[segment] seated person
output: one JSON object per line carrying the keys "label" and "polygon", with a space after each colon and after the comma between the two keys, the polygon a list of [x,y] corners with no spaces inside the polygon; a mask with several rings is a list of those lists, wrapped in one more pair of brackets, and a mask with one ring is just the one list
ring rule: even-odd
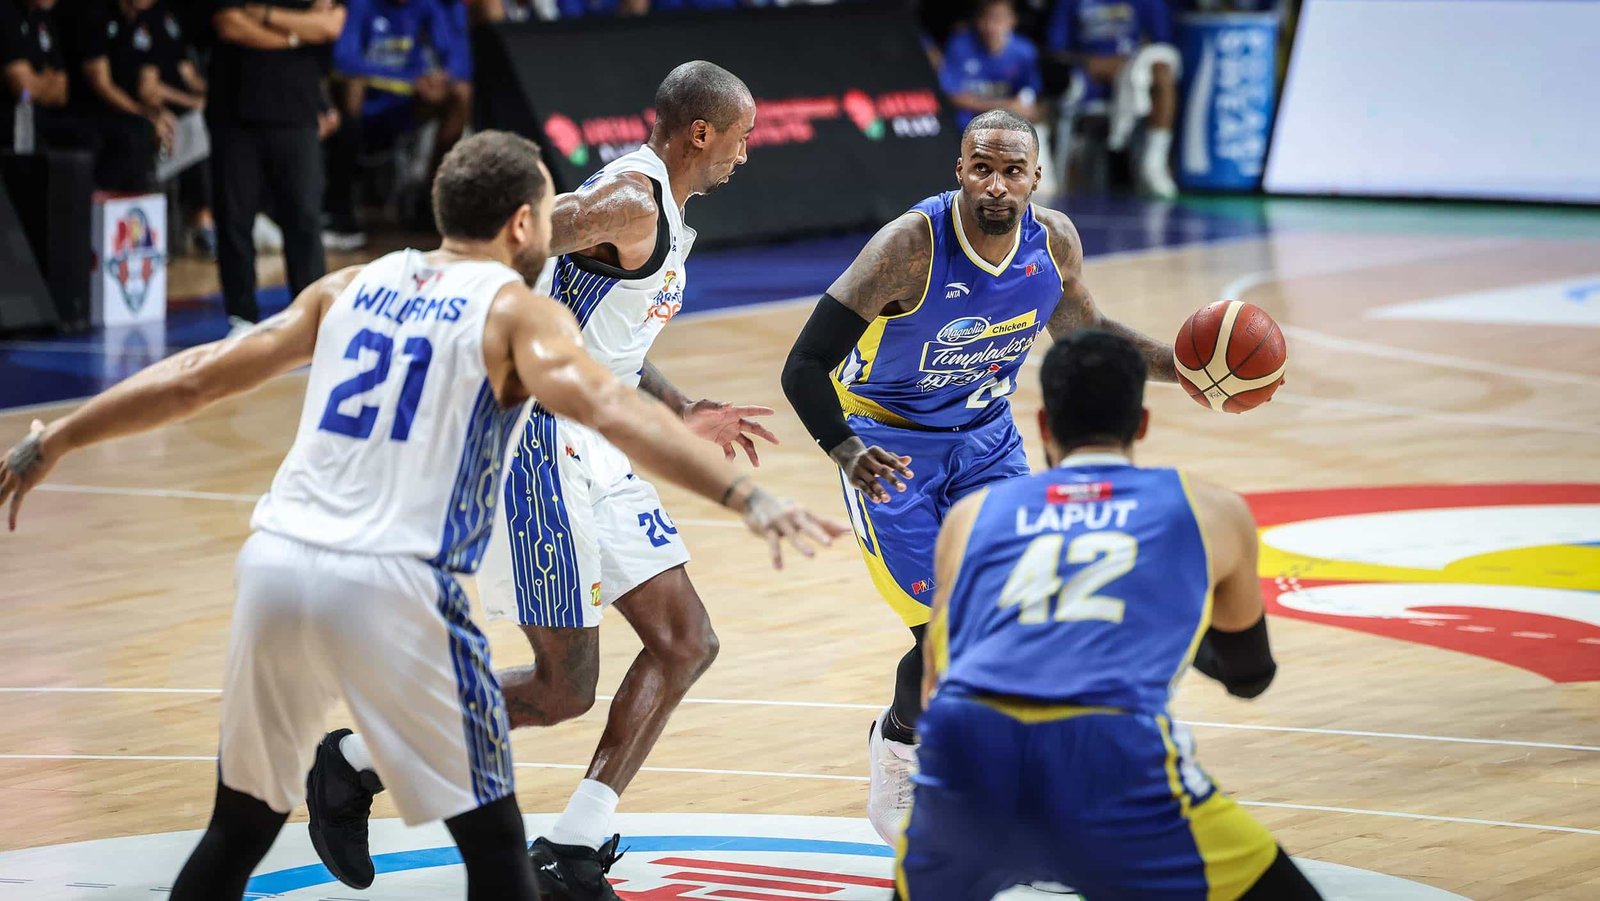
{"label": "seated person", "polygon": [[0,72],[3,72],[5,107],[0,113],[0,148],[10,150],[14,147],[13,123],[15,106],[27,93],[34,107],[35,145],[39,150],[51,143],[51,139],[65,121],[69,92],[69,82],[61,49],[55,12],[56,0],[28,0],[20,5],[9,0],[0,0]]}
{"label": "seated person", "polygon": [[353,249],[365,242],[354,216],[353,188],[357,159],[364,141],[385,143],[414,130],[424,121],[437,120],[438,128],[430,173],[464,132],[471,110],[471,66],[465,6],[449,0],[349,0],[346,23],[333,49],[334,68],[340,82],[336,90],[342,124],[328,145],[329,240],[340,249]]}
{"label": "seated person", "polygon": [[151,12],[156,0],[115,0],[87,6],[81,10],[80,30],[75,48],[89,97],[83,98],[85,111],[103,137],[104,152],[97,164],[102,188],[130,191],[147,190],[152,184],[156,158],[161,146],[170,146],[176,135],[176,119],[163,105],[140,99],[144,68],[155,65],[156,34],[160,26]]}
{"label": "seated person", "polygon": [[1145,144],[1135,166],[1141,188],[1152,195],[1169,198],[1177,193],[1168,162],[1177,102],[1178,53],[1172,45],[1172,31],[1166,0],[1056,0],[1046,35],[1046,48],[1053,56],[1077,68],[1076,96],[1069,95],[1070,107],[1093,101],[1110,101],[1110,148],[1119,151],[1126,146],[1139,119],[1149,116]]}
{"label": "seated person", "polygon": [[1016,33],[1017,16],[1011,0],[983,0],[979,5],[973,28],[954,32],[947,45],[939,75],[941,87],[958,111],[957,124],[963,128],[976,114],[993,109],[1003,109],[1030,120],[1039,119],[1037,101],[1042,82],[1037,50],[1031,42]]}

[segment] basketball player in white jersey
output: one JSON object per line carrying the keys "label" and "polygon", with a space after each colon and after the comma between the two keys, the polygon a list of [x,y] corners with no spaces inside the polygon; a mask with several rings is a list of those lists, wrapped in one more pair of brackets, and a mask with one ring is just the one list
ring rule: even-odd
{"label": "basketball player in white jersey", "polygon": [[48,426],[40,422],[0,465],[0,505],[10,499],[13,530],[23,497],[71,450],[172,422],[308,362],[311,366],[297,438],[261,502],[237,566],[238,597],[226,667],[215,808],[208,829],[176,880],[171,897],[180,901],[238,899],[290,810],[301,801],[328,709],[342,698],[366,734],[374,764],[408,824],[443,818],[458,844],[468,873],[468,899],[536,899],[538,892],[515,799],[504,700],[455,574],[476,570],[492,529],[505,431],[530,395],[545,409],[581,421],[650,469],[735,511],[776,550],[780,538],[826,543],[841,530],[731,474],[677,419],[586,355],[574,317],[524,284],[546,255],[551,202],[536,145],[506,132],[485,132],[459,143],[441,164],[432,193],[443,246],[430,254],[408,249],[323,278],[304,291],[287,310],[239,337],[186,350],[137,374]]}
{"label": "basketball player in white jersey", "polygon": [[[621,793],[639,770],[677,705],[715,657],[718,645],[708,614],[684,568],[690,557],[654,487],[634,473],[627,454],[593,430],[560,420],[535,404],[514,435],[505,488],[505,528],[496,531],[478,580],[489,613],[518,621],[533,647],[536,664],[500,672],[512,728],[550,725],[584,714],[594,703],[599,665],[598,627],[604,608],[614,605],[639,635],[643,647],[617,691],[591,766],[551,831],[536,842],[532,854],[546,891],[556,901],[617,898],[605,876],[618,848],[611,821]],[[776,440],[750,417],[772,413],[771,409],[689,400],[645,359],[654,339],[683,304],[687,257],[697,235],[683,220],[688,198],[716,189],[743,163],[756,109],[749,90],[736,75],[698,60],[676,67],[659,86],[655,99],[656,121],[648,144],[602,168],[574,192],[556,198],[552,223],[553,287],[549,292],[578,318],[586,348],[620,380],[658,398],[697,433],[721,445],[730,460],[737,444],[757,463],[752,436]],[[339,730],[326,739],[344,753],[319,757],[309,804],[314,843],[330,871],[351,887],[364,888],[375,878],[364,825],[373,788],[362,737]]]}

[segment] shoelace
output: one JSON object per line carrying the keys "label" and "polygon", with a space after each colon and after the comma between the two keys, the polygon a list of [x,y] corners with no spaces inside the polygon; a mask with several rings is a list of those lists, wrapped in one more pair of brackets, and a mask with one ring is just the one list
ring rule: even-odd
{"label": "shoelace", "polygon": [[618,849],[620,842],[620,834],[614,834],[612,839],[602,845],[596,852],[603,873],[608,873],[613,865],[624,857],[627,851]]}

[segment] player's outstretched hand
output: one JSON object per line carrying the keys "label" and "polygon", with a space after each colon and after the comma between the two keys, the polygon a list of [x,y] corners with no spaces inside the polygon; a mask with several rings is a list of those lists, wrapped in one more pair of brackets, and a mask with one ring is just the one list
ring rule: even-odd
{"label": "player's outstretched hand", "polygon": [[774,496],[758,488],[751,495],[746,503],[743,519],[751,531],[767,540],[774,568],[782,570],[782,547],[785,540],[806,557],[814,556],[816,549],[813,543],[827,547],[836,538],[849,533],[848,527],[831,519],[817,516],[789,499]]}
{"label": "player's outstretched hand", "polygon": [[750,436],[757,436],[774,445],[781,443],[776,436],[752,417],[773,416],[775,410],[762,406],[735,406],[727,403],[708,400],[699,400],[685,408],[682,417],[689,429],[697,435],[722,447],[728,460],[732,461],[736,458],[735,445],[742,447],[753,466],[760,467],[755,445]]}
{"label": "player's outstretched hand", "polygon": [[914,474],[909,467],[912,457],[895,454],[878,446],[867,446],[857,438],[851,438],[829,453],[852,484],[875,503],[883,503],[891,500],[885,482],[899,492],[904,492],[907,487],[903,480],[913,478]]}
{"label": "player's outstretched hand", "polygon": [[43,421],[34,420],[29,435],[8,451],[0,465],[0,507],[9,502],[8,526],[10,531],[15,531],[23,497],[49,473],[56,461],[43,453],[42,439],[45,428]]}

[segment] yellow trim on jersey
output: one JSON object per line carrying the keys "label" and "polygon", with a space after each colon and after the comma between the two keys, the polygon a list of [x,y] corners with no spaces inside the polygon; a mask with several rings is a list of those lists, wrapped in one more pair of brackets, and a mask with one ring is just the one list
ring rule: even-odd
{"label": "yellow trim on jersey", "polygon": [[[863,368],[859,377],[852,385],[865,383],[869,380],[877,359],[883,336],[889,321],[910,316],[917,312],[926,300],[931,286],[934,234],[932,223],[927,214],[919,210],[912,210],[923,218],[928,229],[930,244],[930,254],[928,267],[921,295],[915,304],[909,309],[897,314],[880,315],[873,320],[855,346],[855,354],[863,360]],[[847,404],[844,411],[848,414],[863,415],[894,425],[909,424],[906,420],[872,402],[860,399],[871,406],[861,410],[851,410]],[[845,386],[842,381],[843,370],[850,360],[848,356],[831,374],[843,403],[850,386]]]}
{"label": "yellow trim on jersey", "polygon": [[[909,628],[929,623],[932,608],[917,601],[900,586],[881,557],[868,551],[866,542],[857,536],[862,555],[873,583],[879,593]],[[866,504],[861,504],[862,519],[873,547],[883,549],[869,515],[865,510]]]}
{"label": "yellow trim on jersey", "polygon": [[1156,723],[1166,750],[1165,766],[1170,789],[1180,805],[1180,813],[1187,821],[1197,849],[1202,859],[1208,887],[1207,901],[1234,901],[1250,889],[1271,864],[1278,852],[1275,839],[1264,827],[1218,788],[1202,803],[1195,805],[1182,783],[1178,769],[1178,753],[1167,716],[1156,716]]}
{"label": "yellow trim on jersey", "polygon": [[912,210],[923,217],[927,226],[930,244],[930,250],[928,268],[922,293],[916,304],[909,309],[897,314],[885,315],[880,315],[879,319],[884,320],[897,319],[912,315],[918,311],[927,298],[930,289],[934,261],[937,254],[937,249],[931,217],[921,210]]}
{"label": "yellow trim on jersey", "polygon": [[958,210],[959,198],[952,199],[951,210],[955,233],[960,246],[970,261],[976,266],[994,276],[1002,275],[1012,262],[1020,246],[1021,224],[1015,229],[1013,244],[1010,250],[999,264],[991,264],[973,249],[966,238]]}
{"label": "yellow trim on jersey", "polygon": [[1025,724],[1033,724],[1060,721],[1087,715],[1104,714],[1124,714],[1123,710],[1116,708],[1043,703],[1020,698],[1002,698],[994,696],[973,696],[974,700],[1002,714]]}
{"label": "yellow trim on jersey", "polygon": [[[1058,280],[1065,286],[1066,273],[1055,256],[1050,240],[1050,231],[1048,226],[1043,219],[1039,218],[1035,209],[1035,220],[1045,232],[1046,236],[1046,250],[1058,274]],[[1030,210],[1035,206],[1030,202]]]}
{"label": "yellow trim on jersey", "polygon": [[1207,590],[1200,619],[1183,658],[1171,682],[1173,688],[1189,668],[1200,642],[1209,628],[1212,616],[1216,582],[1211,552],[1196,504],[1186,476],[1180,469],[1177,474],[1193,519],[1200,536],[1207,569]]}
{"label": "yellow trim on jersey", "polygon": [[877,359],[888,320],[880,317],[869,324],[868,328],[856,345],[856,350],[863,361],[863,368],[858,380],[851,384],[860,384],[868,381]]}
{"label": "yellow trim on jersey", "polygon": [[912,430],[925,431],[924,428],[889,410],[871,399],[856,395],[838,381],[834,381],[835,390],[839,397],[842,411],[846,416],[856,415],[865,417],[890,426]]}

